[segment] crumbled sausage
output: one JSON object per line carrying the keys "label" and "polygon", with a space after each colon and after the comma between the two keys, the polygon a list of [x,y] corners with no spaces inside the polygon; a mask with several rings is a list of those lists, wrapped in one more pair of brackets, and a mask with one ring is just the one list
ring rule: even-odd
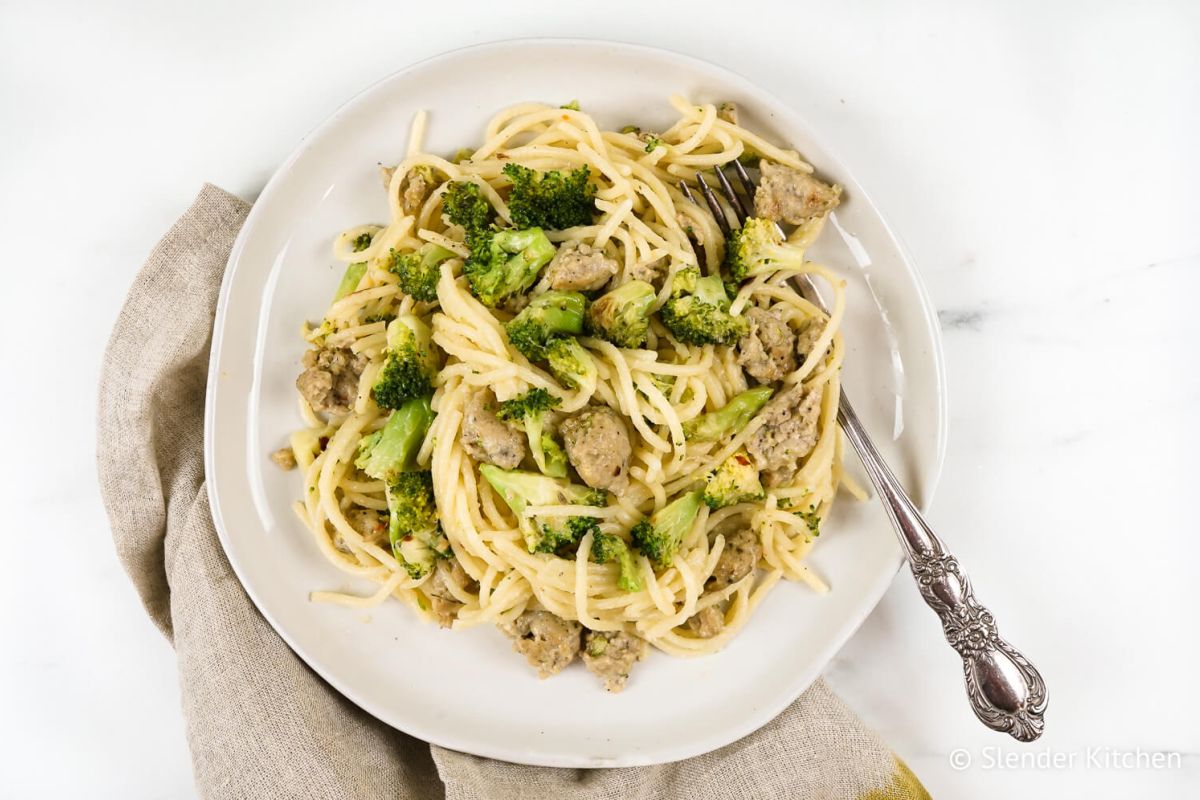
{"label": "crumbled sausage", "polygon": [[749,529],[743,529],[726,536],[724,547],[717,561],[712,574],[706,582],[706,589],[716,591],[726,588],[740,580],[752,572],[758,562],[762,552],[759,538],[755,532]]}
{"label": "crumbled sausage", "polygon": [[350,524],[365,540],[377,543],[387,538],[388,529],[388,520],[387,515],[372,509],[354,508],[346,512],[346,519]]}
{"label": "crumbled sausage", "polygon": [[738,109],[736,104],[731,101],[723,101],[717,107],[717,117],[725,121],[735,125],[739,125],[738,118]]}
{"label": "crumbled sausage", "polygon": [[725,616],[719,605],[711,605],[699,611],[687,620],[687,627],[696,637],[704,639],[712,638],[721,632],[725,625]]}
{"label": "crumbled sausage", "polygon": [[458,600],[451,587],[470,592],[477,591],[478,584],[472,580],[455,557],[440,561],[424,589],[430,600],[432,610],[440,627],[447,628],[451,626],[463,604]]}
{"label": "crumbled sausage", "polygon": [[796,342],[796,352],[799,359],[799,363],[803,364],[811,354],[814,346],[825,330],[825,320],[815,317],[809,320],[798,336]]}
{"label": "crumbled sausage", "polygon": [[633,665],[645,655],[646,642],[638,637],[621,631],[615,632],[587,631],[584,636],[582,659],[589,670],[603,680],[607,691],[615,693],[620,691],[624,688]]}
{"label": "crumbled sausage", "polygon": [[627,275],[630,280],[640,280],[650,284],[656,288],[660,288],[667,271],[668,265],[666,258],[660,258],[650,261],[637,261],[629,268]]}
{"label": "crumbled sausage", "polygon": [[798,225],[826,213],[838,205],[841,191],[839,186],[825,184],[808,173],[764,160],[760,162],[761,180],[755,195],[755,216]]}
{"label": "crumbled sausage", "polygon": [[297,377],[296,386],[315,413],[336,416],[343,416],[349,413],[357,395],[359,379],[368,361],[364,355],[354,353],[348,348],[323,348],[306,351],[302,359],[302,366],[306,369]]}
{"label": "crumbled sausage", "polygon": [[565,420],[560,428],[568,458],[584,482],[590,487],[604,489],[619,493],[628,486],[627,474],[632,448],[628,432],[624,422],[617,413],[607,406],[589,406]]}
{"label": "crumbled sausage", "polygon": [[750,322],[749,333],[739,341],[737,361],[747,373],[761,383],[770,383],[781,379],[796,368],[795,335],[774,311],[753,306],[744,311],[744,315]]}
{"label": "crumbled sausage", "polygon": [[764,485],[770,487],[786,485],[793,480],[800,467],[801,460],[811,452],[817,442],[820,405],[823,392],[819,390],[809,391],[799,382],[787,390],[776,394],[760,412],[765,422],[750,438],[746,445],[762,475]]}
{"label": "crumbled sausage", "polygon": [[575,659],[580,649],[582,627],[578,622],[563,619],[545,610],[531,610],[523,613],[511,622],[501,626],[501,630],[514,640],[513,649],[525,656],[529,664],[537,670],[540,678],[546,678],[559,672]]}
{"label": "crumbled sausage", "polygon": [[490,389],[484,388],[475,392],[467,402],[463,419],[460,439],[463,447],[469,455],[477,461],[496,465],[504,469],[515,469],[527,454],[526,436],[510,427],[498,419],[494,412],[496,405],[495,397]]}
{"label": "crumbled sausage", "polygon": [[585,243],[579,243],[574,245],[568,244],[560,247],[548,266],[546,274],[552,289],[566,291],[589,291],[601,289],[618,271],[618,263],[603,252]]}
{"label": "crumbled sausage", "polygon": [[281,469],[286,471],[294,469],[297,465],[297,461],[293,449],[289,446],[274,451],[270,455],[271,460]]}
{"label": "crumbled sausage", "polygon": [[682,212],[677,212],[676,216],[676,220],[682,230],[698,245],[703,246],[704,242],[701,234],[701,230],[696,227],[694,221]]}
{"label": "crumbled sausage", "polygon": [[429,183],[421,172],[417,170],[410,170],[405,178],[405,184],[401,192],[401,207],[405,214],[412,215],[418,212],[429,191]]}
{"label": "crumbled sausage", "polygon": [[[345,518],[350,525],[364,540],[376,544],[384,543],[387,539],[388,527],[387,516],[375,510],[356,507],[348,510],[345,514]],[[340,531],[335,529],[332,539],[333,546],[341,552],[349,554],[352,550]]]}

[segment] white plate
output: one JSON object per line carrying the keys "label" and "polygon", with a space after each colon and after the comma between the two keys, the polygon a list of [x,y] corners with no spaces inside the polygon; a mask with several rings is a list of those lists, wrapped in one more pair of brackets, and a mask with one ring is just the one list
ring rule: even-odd
{"label": "white plate", "polygon": [[236,241],[220,296],[213,339],[206,414],[206,464],[212,512],[228,558],[254,602],[288,644],[330,684],[377,718],[422,739],[461,751],[529,764],[575,767],[624,766],[665,762],[704,753],[742,737],[769,721],[809,685],[875,605],[901,564],[901,553],[879,504],[840,500],[809,563],[833,586],[824,597],[792,583],[775,589],[740,635],[719,655],[686,661],[654,653],[635,670],[625,693],[609,696],[589,672],[577,667],[540,682],[503,636],[488,627],[455,634],[424,624],[397,602],[367,612],[309,602],[313,589],[353,589],[366,592],[326,562],[290,508],[300,491],[298,475],[277,470],[266,458],[300,422],[293,385],[304,346],[297,333],[301,320],[320,317],[340,276],[329,253],[333,236],[350,225],[387,219],[376,165],[400,160],[414,111],[429,109],[428,150],[447,153],[480,141],[485,122],[497,109],[521,101],[563,103],[576,98],[608,128],[632,122],[653,129],[675,118],[665,98],[678,92],[700,101],[735,100],[749,128],[798,149],[825,176],[846,187],[838,219],[857,247],[829,225],[813,254],[849,279],[844,381],[868,427],[902,479],[927,501],[940,468],[945,415],[939,340],[935,318],[910,261],[861,188],[795,111],[736,75],[702,61],[659,50],[597,41],[537,40],[491,44],[446,54],[392,75],[357,96],[308,136],[268,183]]}

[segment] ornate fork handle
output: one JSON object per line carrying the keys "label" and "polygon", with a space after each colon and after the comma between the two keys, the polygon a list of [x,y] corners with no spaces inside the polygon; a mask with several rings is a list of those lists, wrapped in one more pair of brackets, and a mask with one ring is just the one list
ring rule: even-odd
{"label": "ornate fork handle", "polygon": [[990,728],[1010,734],[1019,741],[1033,741],[1043,734],[1047,692],[1041,673],[999,634],[992,612],[977,602],[968,579],[956,559],[933,532],[867,436],[860,421],[843,392],[839,407],[839,420],[845,434],[858,453],[900,537],[922,597],[941,620],[946,639],[961,656],[969,700],[977,717]]}

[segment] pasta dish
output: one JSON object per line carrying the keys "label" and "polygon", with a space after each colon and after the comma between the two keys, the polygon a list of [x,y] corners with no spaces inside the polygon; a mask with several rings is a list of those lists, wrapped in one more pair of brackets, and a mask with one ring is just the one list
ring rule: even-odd
{"label": "pasta dish", "polygon": [[[840,488],[863,495],[842,471],[842,443],[837,421],[845,282],[804,255],[841,196],[798,155],[740,126],[733,104],[698,104],[673,96],[678,121],[665,130],[604,130],[578,105],[522,104],[493,116],[478,146],[453,155],[424,152],[425,113],[416,115],[404,159],[381,170],[389,214],[385,223],[355,226],[337,236],[333,250],[346,271],[321,321],[303,325],[308,348],[297,383],[305,425],[273,459],[303,475],[303,498],[295,508],[323,554],[344,573],[378,584],[370,597],[316,590],[312,599],[366,607],[393,597],[444,628],[496,625],[544,678],[580,659],[612,691],[620,691],[649,645],[675,657],[709,654],[727,644],[781,578],[826,591],[825,581],[804,563]],[[684,193],[712,169],[738,160],[759,178],[749,219],[726,234],[711,211]],[[828,286],[828,316],[794,286],[801,274]]]}

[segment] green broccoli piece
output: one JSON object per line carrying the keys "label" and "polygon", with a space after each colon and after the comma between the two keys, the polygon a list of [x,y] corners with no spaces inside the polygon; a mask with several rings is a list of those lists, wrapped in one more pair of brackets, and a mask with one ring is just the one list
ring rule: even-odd
{"label": "green broccoli piece", "polygon": [[383,428],[360,439],[354,465],[376,480],[390,481],[397,473],[415,468],[415,457],[434,417],[429,397],[420,397],[408,400],[391,413]]}
{"label": "green broccoli piece", "polygon": [[751,459],[745,452],[739,451],[727,458],[708,479],[703,498],[705,503],[714,510],[744,502],[749,502],[763,499],[765,494],[757,469]]}
{"label": "green broccoli piece", "polygon": [[660,310],[660,318],[678,341],[693,345],[716,344],[726,345],[734,343],[748,333],[750,323],[743,317],[729,314],[730,301],[720,276],[716,275],[701,277],[698,268],[688,267],[677,272],[672,283],[672,296]]}
{"label": "green broccoli piece", "polygon": [[530,447],[535,453],[540,450],[545,461],[544,474],[554,477],[566,477],[568,461],[567,456],[563,448],[549,431],[542,430],[538,447]]}
{"label": "green broccoli piece", "polygon": [[433,489],[432,474],[427,471],[399,472],[388,485],[386,495],[389,512],[389,540],[394,555],[413,579],[423,578],[432,571],[436,559],[449,557],[452,553],[449,543],[441,529]]}
{"label": "green broccoli piece", "polygon": [[430,573],[436,558],[450,556],[449,545],[440,528],[431,472],[416,468],[416,457],[434,417],[428,396],[409,400],[391,414],[383,428],[362,438],[359,443],[355,465],[373,478],[385,481],[385,493],[389,516],[389,541],[394,555],[412,578],[419,579]]}
{"label": "green broccoli piece", "polygon": [[525,230],[503,230],[491,229],[470,235],[472,254],[463,267],[473,293],[485,306],[494,307],[510,296],[524,292],[535,282],[541,269],[555,256],[555,248],[540,228],[532,228]]}
{"label": "green broccoli piece", "polygon": [[580,105],[578,99],[574,99],[567,103],[560,106],[561,109],[565,109],[569,110],[580,111],[581,110]]}
{"label": "green broccoli piece", "polygon": [[603,564],[616,561],[619,567],[618,587],[628,592],[640,591],[643,586],[637,562],[625,541],[617,535],[605,533],[595,533],[590,550],[593,561]]}
{"label": "green broccoli piece", "polygon": [[659,137],[651,134],[646,139],[645,153],[651,153],[663,144]]}
{"label": "green broccoli piece", "polygon": [[518,228],[535,227],[554,230],[589,224],[595,211],[594,197],[595,186],[589,182],[590,168],[586,165],[565,174],[556,170],[542,173],[514,163],[504,165],[503,172],[512,182],[512,189],[507,201],[513,225]]}
{"label": "green broccoli piece", "polygon": [[564,553],[579,542],[585,534],[598,532],[598,522],[594,517],[580,516],[527,518],[523,513],[528,506],[565,505],[579,505],[606,506],[608,501],[607,493],[537,473],[518,470],[505,470],[490,464],[480,466],[481,474],[503,499],[516,516],[529,552]]}
{"label": "green broccoli piece", "polygon": [[565,452],[544,428],[546,413],[560,405],[561,400],[542,388],[535,388],[515,398],[500,403],[495,415],[501,420],[520,424],[526,432],[533,457],[541,473],[563,479],[567,474]]}
{"label": "green broccoli piece", "polygon": [[691,529],[701,506],[703,491],[696,490],[682,495],[651,516],[648,520],[644,520],[636,524],[630,532],[633,545],[644,554],[661,570],[670,566],[684,538]]}
{"label": "green broccoli piece", "polygon": [[656,298],[655,288],[645,281],[633,280],[621,285],[595,300],[588,311],[588,329],[595,335],[623,348],[640,348],[645,344],[651,310]]}
{"label": "green broccoli piece", "polygon": [[725,406],[718,410],[701,415],[683,424],[685,436],[688,440],[701,441],[716,441],[728,434],[735,434],[741,431],[749,421],[766,403],[774,392],[773,388],[766,386],[760,386],[735,395]]}
{"label": "green broccoli piece", "polygon": [[454,256],[452,252],[436,244],[426,243],[415,253],[401,254],[394,250],[390,250],[390,263],[388,269],[398,277],[401,290],[420,302],[432,302],[437,300],[437,286],[441,273],[440,267],[441,263]]}
{"label": "green broccoli piece", "polygon": [[725,254],[725,267],[732,279],[739,283],[752,276],[785,268],[802,269],[804,262],[804,249],[787,244],[779,227],[772,220],[760,218],[749,218],[740,229],[734,231],[727,242]]}
{"label": "green broccoli piece", "polygon": [[337,301],[356,290],[369,265],[365,262],[355,262],[348,265],[338,286],[333,299],[333,303]]}
{"label": "green broccoli piece", "polygon": [[509,341],[517,350],[531,360],[544,360],[546,356],[546,347],[552,339],[565,335],[577,335],[582,333],[584,316],[587,300],[581,293],[568,291],[547,291],[532,299],[528,306],[505,326]]}
{"label": "green broccoli piece", "polygon": [[481,232],[486,230],[493,215],[493,209],[476,183],[465,181],[451,182],[442,197],[444,213],[450,223],[461,226],[466,232],[468,244]]}
{"label": "green broccoli piece", "polygon": [[807,510],[801,510],[793,512],[805,522],[812,536],[820,536],[820,529],[821,517],[817,515],[815,507],[811,507]]}
{"label": "green broccoli piece", "polygon": [[540,415],[560,405],[560,399],[552,395],[546,390],[542,388],[535,388],[513,399],[499,403],[496,413],[497,417],[503,421],[520,421],[530,416]]}
{"label": "green broccoli piece", "polygon": [[373,235],[369,232],[362,232],[352,241],[353,252],[361,252],[369,247],[373,239]]}
{"label": "green broccoli piece", "polygon": [[598,378],[598,370],[590,353],[575,338],[565,337],[551,339],[545,349],[545,354],[550,370],[565,387],[572,388],[595,385]]}
{"label": "green broccoli piece", "polygon": [[398,409],[407,400],[432,394],[434,381],[438,367],[431,331],[420,319],[412,315],[403,315],[392,321],[387,327],[387,347],[385,351],[385,362],[372,388],[372,395],[379,406],[390,409]]}
{"label": "green broccoli piece", "polygon": [[475,150],[468,148],[461,148],[453,154],[449,160],[454,164],[460,164],[471,159]]}

